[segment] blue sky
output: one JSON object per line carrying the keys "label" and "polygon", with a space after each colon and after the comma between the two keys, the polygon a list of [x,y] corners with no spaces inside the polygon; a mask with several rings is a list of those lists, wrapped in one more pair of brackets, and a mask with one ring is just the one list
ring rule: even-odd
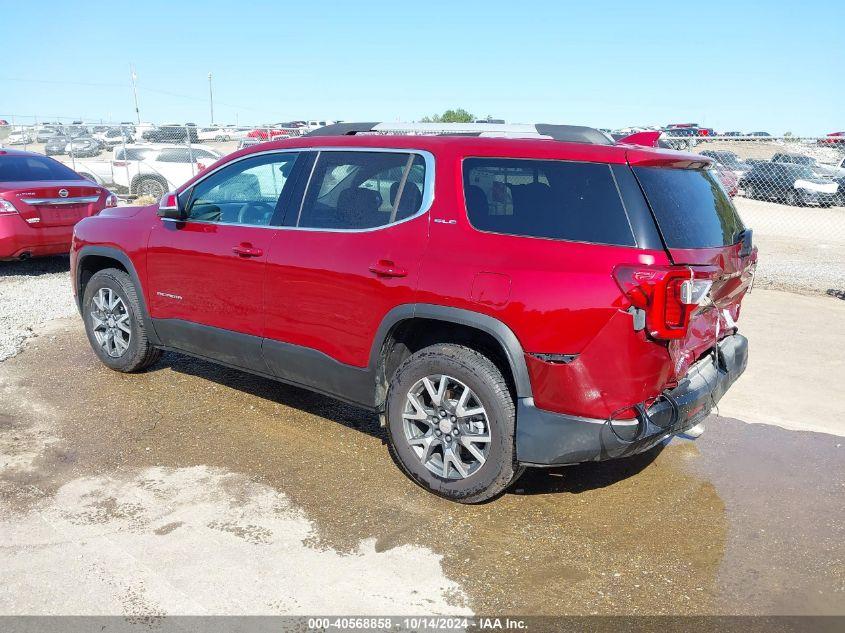
{"label": "blue sky", "polygon": [[719,129],[820,134],[845,129],[845,4],[842,0],[733,2],[638,1],[520,2],[403,1],[309,2],[119,1],[102,2],[2,2],[4,62],[0,68],[0,116],[81,117],[92,119],[134,120],[128,64],[136,65],[142,120],[209,122],[207,73],[214,73],[215,120],[250,124],[302,118],[408,121],[455,106],[514,122],[574,123],[601,127],[693,121]]}

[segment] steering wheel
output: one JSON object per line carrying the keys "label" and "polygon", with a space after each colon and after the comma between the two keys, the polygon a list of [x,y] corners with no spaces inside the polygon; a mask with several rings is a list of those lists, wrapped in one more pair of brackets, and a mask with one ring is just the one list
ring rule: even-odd
{"label": "steering wheel", "polygon": [[[267,203],[258,201],[251,201],[242,205],[238,211],[237,220],[238,224],[255,224],[264,225],[268,224],[272,216],[275,211],[275,207]],[[263,221],[258,222],[254,221],[250,221],[249,213],[262,214],[261,218]]]}

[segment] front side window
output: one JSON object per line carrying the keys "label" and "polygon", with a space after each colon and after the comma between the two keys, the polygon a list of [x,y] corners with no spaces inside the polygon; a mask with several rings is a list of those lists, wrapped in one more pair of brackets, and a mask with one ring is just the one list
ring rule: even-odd
{"label": "front side window", "polygon": [[512,235],[629,246],[635,246],[633,234],[609,165],[605,164],[542,160],[485,158],[467,158],[463,167],[465,201],[470,223],[479,230]]}
{"label": "front side window", "polygon": [[413,153],[391,152],[379,152],[321,151],[318,157],[302,204],[297,223],[298,227],[348,230],[374,228],[387,225],[417,214],[422,209],[425,180],[425,162],[422,156]]}
{"label": "front side window", "polygon": [[188,220],[261,226],[268,226],[271,222],[277,205],[297,158],[298,153],[280,153],[257,156],[239,161],[218,171],[196,184],[191,191],[186,209]]}

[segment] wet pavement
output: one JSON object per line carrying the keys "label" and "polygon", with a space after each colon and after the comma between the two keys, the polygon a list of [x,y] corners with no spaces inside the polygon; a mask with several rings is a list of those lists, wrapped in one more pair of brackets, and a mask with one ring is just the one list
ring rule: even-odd
{"label": "wet pavement", "polygon": [[[166,575],[168,587],[189,588],[200,556],[210,598],[181,601],[150,591],[142,601],[130,587],[116,587],[127,609],[181,613],[238,609],[276,613],[304,612],[322,605],[293,603],[273,568],[294,561],[320,578],[331,570],[339,584],[323,586],[329,604],[341,604],[351,587],[363,597],[350,604],[364,612],[374,604],[415,604],[416,611],[539,614],[845,614],[845,439],[711,416],[705,434],[694,442],[680,439],[629,460],[546,470],[529,470],[509,493],[483,506],[462,506],[435,497],[414,486],[392,462],[374,415],[318,395],[171,353],[144,375],[122,375],[106,369],[95,359],[77,319],[55,321],[17,357],[0,364],[0,530],[11,535],[0,548],[0,567],[6,562],[0,610],[8,613],[16,603],[45,614],[56,608],[39,599],[31,574],[49,575],[98,554],[85,543],[97,537],[128,553],[150,578]],[[71,612],[93,611],[102,561],[73,573],[92,593],[67,591]],[[80,548],[79,557],[37,556],[39,549],[62,540],[34,535],[39,520]],[[176,539],[180,532],[196,538],[196,557]],[[255,578],[263,585],[245,590],[244,581]]]}

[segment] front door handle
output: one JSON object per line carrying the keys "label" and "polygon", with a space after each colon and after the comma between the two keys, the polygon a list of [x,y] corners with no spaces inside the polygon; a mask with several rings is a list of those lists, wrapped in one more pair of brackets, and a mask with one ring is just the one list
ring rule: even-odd
{"label": "front door handle", "polygon": [[232,248],[233,252],[241,257],[260,257],[263,253],[262,249],[253,247],[250,243],[241,243],[241,244]]}
{"label": "front door handle", "polygon": [[407,276],[407,272],[405,269],[398,266],[391,260],[382,259],[368,267],[371,272],[380,277],[403,277]]}

